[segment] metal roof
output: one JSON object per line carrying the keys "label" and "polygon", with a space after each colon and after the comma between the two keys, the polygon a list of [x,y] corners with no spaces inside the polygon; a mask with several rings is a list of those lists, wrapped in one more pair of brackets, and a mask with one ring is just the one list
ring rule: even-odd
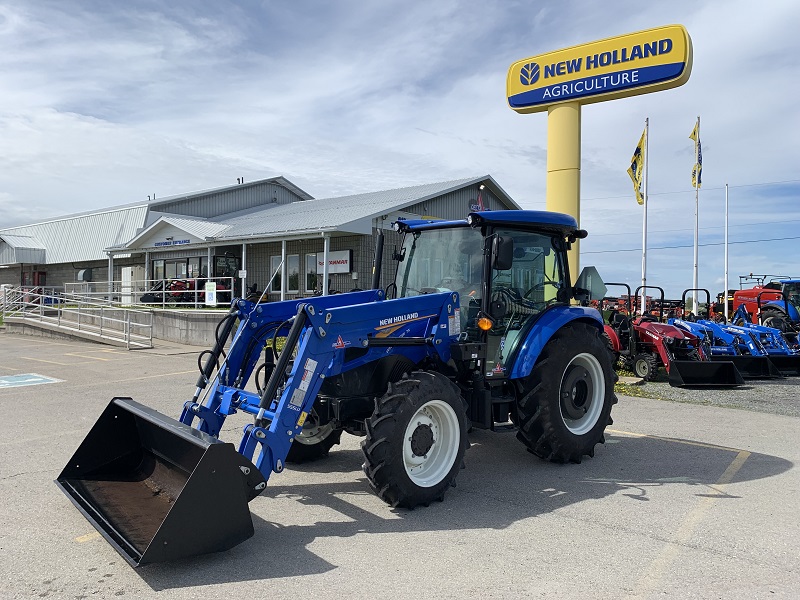
{"label": "metal roof", "polygon": [[[274,238],[289,235],[312,235],[327,231],[362,232],[370,227],[369,220],[472,186],[483,183],[505,206],[520,208],[489,175],[475,177],[331,198],[315,199],[282,177],[278,177],[164,198],[159,200],[116,207],[94,212],[75,214],[39,223],[0,230],[0,237],[9,236],[37,240],[19,243],[40,244],[35,248],[46,249],[41,264],[63,263],[105,259],[107,250],[135,249],[146,233],[163,224],[168,224],[183,230],[197,238],[217,242],[224,242],[245,239]],[[271,183],[284,187],[303,200],[284,204],[268,204],[213,218],[192,217],[173,214],[162,214],[156,222],[145,228],[150,211],[157,213],[166,206],[185,199],[195,201],[206,194]]]}
{"label": "metal roof", "polygon": [[[16,259],[12,247],[41,251],[33,255],[27,251],[24,262],[34,262],[38,264],[52,264],[107,259],[106,249],[125,246],[127,242],[138,235],[147,222],[147,215],[151,209],[156,212],[165,205],[173,204],[182,200],[191,200],[222,191],[255,187],[265,183],[280,185],[305,201],[313,197],[283,177],[279,176],[251,182],[167,197],[154,201],[132,203],[104,209],[71,214],[31,224],[0,229],[0,238],[5,239],[10,237],[37,240],[33,242],[20,241],[16,244],[7,243],[6,249],[0,257],[0,264],[19,264],[22,254],[18,251]],[[203,232],[202,238],[216,235],[226,227],[212,221],[170,216],[164,218],[180,220],[183,224],[173,223],[179,227],[191,227],[193,231]],[[24,243],[37,243],[35,247],[23,246]]]}
{"label": "metal roof", "polygon": [[152,224],[138,233],[135,237],[117,245],[112,248],[134,248],[138,242],[149,235],[156,229],[166,224],[176,227],[195,237],[203,239],[212,238],[228,228],[228,225],[200,218],[162,216]]}
{"label": "metal roof", "polygon": [[43,264],[63,263],[102,259],[107,258],[104,249],[124,242],[133,237],[144,224],[147,212],[147,204],[142,204],[127,208],[111,209],[100,212],[68,216],[36,224],[16,227],[0,230],[0,237],[24,237],[36,239],[41,248],[46,249]]}
{"label": "metal roof", "polygon": [[504,203],[516,207],[516,203],[488,176],[462,179],[332,198],[318,199],[267,208],[244,215],[219,220],[230,227],[214,239],[221,240],[260,237],[275,237],[287,234],[312,234],[318,232],[336,230],[347,230],[347,224],[361,220],[375,218],[387,213],[449,193],[467,186],[485,182]]}
{"label": "metal roof", "polygon": [[46,259],[46,254],[43,244],[33,237],[7,234],[0,234],[0,264],[14,264],[31,263],[42,264]]}
{"label": "metal roof", "polygon": [[157,211],[160,205],[170,204],[180,200],[187,200],[221,192],[244,189],[250,187],[255,187],[267,183],[272,183],[284,187],[302,199],[307,200],[314,199],[312,196],[282,176],[278,176],[245,183],[226,186],[165,197],[158,200],[149,202],[149,206]]}
{"label": "metal roof", "polygon": [[44,250],[45,246],[35,238],[31,236],[17,235],[8,234],[4,233],[0,233],[0,238],[10,246],[15,248],[38,249]]}

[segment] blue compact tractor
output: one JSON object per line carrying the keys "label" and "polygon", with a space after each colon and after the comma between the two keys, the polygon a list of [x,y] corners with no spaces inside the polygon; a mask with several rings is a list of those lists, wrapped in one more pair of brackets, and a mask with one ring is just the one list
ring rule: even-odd
{"label": "blue compact tractor", "polygon": [[[345,433],[362,437],[363,469],[373,491],[391,506],[410,508],[442,499],[462,468],[470,428],[516,427],[517,437],[528,451],[548,461],[578,463],[602,442],[615,398],[612,360],[602,337],[603,323],[598,310],[573,304],[590,295],[570,281],[566,252],[574,241],[587,235],[570,215],[514,210],[473,213],[460,221],[400,221],[395,224],[404,242],[395,254],[396,278],[388,288],[270,303],[236,299],[217,329],[216,345],[204,355],[194,397],[185,403],[176,421],[126,397],[113,399],[58,477],[57,484],[98,531],[134,566],[227,549],[254,535],[248,504],[264,490],[270,474],[283,472],[286,463],[323,458]],[[238,447],[220,440],[223,425],[232,417],[247,417]],[[379,243],[375,265],[381,265]]]}

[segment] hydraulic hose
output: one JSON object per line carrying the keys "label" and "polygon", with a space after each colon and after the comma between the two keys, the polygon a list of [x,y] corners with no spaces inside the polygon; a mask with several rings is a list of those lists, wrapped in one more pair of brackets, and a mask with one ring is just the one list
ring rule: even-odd
{"label": "hydraulic hose", "polygon": [[205,351],[201,356],[207,353],[210,354],[202,368],[196,384],[196,391],[191,401],[196,402],[205,388],[215,368],[219,362],[219,357],[224,351],[224,347],[233,329],[238,312],[238,308],[232,307],[230,311],[217,327],[217,333],[214,346],[210,351]]}
{"label": "hydraulic hose", "polygon": [[282,351],[279,356],[273,372],[267,383],[261,398],[259,406],[260,410],[256,420],[257,423],[263,420],[263,413],[270,405],[276,393],[280,383],[281,375],[285,372],[293,350],[297,344],[306,322],[305,304],[300,304],[292,325],[288,334],[286,342]]}

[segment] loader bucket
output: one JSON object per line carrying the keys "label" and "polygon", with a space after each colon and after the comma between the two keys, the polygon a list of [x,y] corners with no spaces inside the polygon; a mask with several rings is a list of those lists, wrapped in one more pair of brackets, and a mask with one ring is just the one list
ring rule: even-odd
{"label": "loader bucket", "polygon": [[768,356],[770,360],[781,373],[785,376],[800,376],[800,355],[778,355],[772,354]]}
{"label": "loader bucket", "polygon": [[718,356],[712,357],[712,361],[723,362],[730,361],[734,364],[741,375],[744,379],[761,379],[782,378],[783,376],[780,371],[767,356],[730,355],[732,356]]}
{"label": "loader bucket", "polygon": [[676,360],[670,362],[670,367],[668,371],[668,380],[670,385],[674,387],[729,387],[741,385],[745,382],[733,362],[727,361],[690,361]]}
{"label": "loader bucket", "polygon": [[229,444],[167,417],[128,398],[113,398],[55,482],[106,540],[134,567],[229,549],[252,536],[254,530],[247,503],[264,488],[264,479],[256,467]]}

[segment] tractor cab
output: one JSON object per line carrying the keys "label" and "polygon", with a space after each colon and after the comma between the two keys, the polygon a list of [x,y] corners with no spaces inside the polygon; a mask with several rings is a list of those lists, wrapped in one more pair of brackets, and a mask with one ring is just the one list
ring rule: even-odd
{"label": "tractor cab", "polygon": [[486,344],[485,373],[487,377],[501,378],[509,374],[509,368],[529,328],[550,307],[568,304],[574,296],[566,266],[566,252],[571,242],[585,235],[570,216],[534,211],[489,211],[471,214],[466,221],[399,221],[396,228],[404,235],[395,282],[397,298],[446,291],[458,292],[460,299],[459,315],[462,341]]}
{"label": "tractor cab", "polygon": [[787,281],[783,282],[783,287],[782,289],[789,303],[799,310],[800,310],[800,280],[795,280],[793,281]]}

